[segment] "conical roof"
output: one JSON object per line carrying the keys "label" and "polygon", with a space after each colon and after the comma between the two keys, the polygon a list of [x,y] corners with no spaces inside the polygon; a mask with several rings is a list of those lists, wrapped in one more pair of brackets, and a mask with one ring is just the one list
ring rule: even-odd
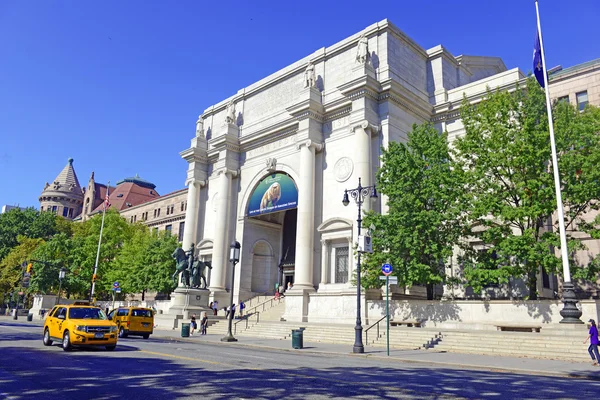
{"label": "conical roof", "polygon": [[47,192],[63,192],[72,193],[76,197],[82,197],[82,190],[73,166],[73,159],[69,158],[67,164],[54,180],[49,184],[47,183],[43,191],[43,195]]}

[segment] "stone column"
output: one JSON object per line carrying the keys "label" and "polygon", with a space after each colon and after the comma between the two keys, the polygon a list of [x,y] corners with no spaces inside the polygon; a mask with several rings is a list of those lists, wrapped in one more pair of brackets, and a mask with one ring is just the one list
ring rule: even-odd
{"label": "stone column", "polygon": [[228,241],[229,235],[228,213],[230,205],[231,189],[231,179],[235,172],[224,168],[224,170],[219,171],[218,182],[218,198],[216,215],[215,238],[213,247],[212,266],[210,285],[209,289],[212,291],[221,291],[225,290],[226,273],[228,265],[228,253],[229,245]]}
{"label": "stone column", "polygon": [[187,208],[185,216],[185,220],[182,247],[186,252],[192,244],[196,244],[196,236],[198,223],[200,188],[206,183],[198,181],[189,181],[187,197]]}
{"label": "stone column", "polygon": [[[358,178],[361,178],[361,182],[362,186],[368,186],[372,185],[372,180],[371,176],[372,172],[371,159],[371,129],[367,121],[362,122],[353,126],[354,136],[354,142],[355,146],[354,151],[354,178],[352,182],[353,186],[358,184]],[[370,201],[367,197],[362,206],[363,211],[368,211],[371,207]]]}
{"label": "stone column", "polygon": [[314,234],[315,172],[315,150],[320,151],[323,145],[316,143],[311,140],[306,140],[297,145],[300,151],[300,179],[298,199],[297,234],[296,235],[296,257],[294,289],[307,289],[314,290],[313,279],[313,256]]}
{"label": "stone column", "polygon": [[330,278],[329,267],[329,240],[321,240],[321,281],[321,285],[329,283]]}

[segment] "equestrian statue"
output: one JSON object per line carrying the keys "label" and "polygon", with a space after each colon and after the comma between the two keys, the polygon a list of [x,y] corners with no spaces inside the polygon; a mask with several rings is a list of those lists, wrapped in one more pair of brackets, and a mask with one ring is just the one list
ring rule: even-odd
{"label": "equestrian statue", "polygon": [[207,284],[204,272],[206,267],[212,269],[211,263],[207,261],[201,261],[194,256],[194,245],[192,244],[190,249],[186,253],[182,248],[178,248],[173,252],[172,256],[176,261],[176,269],[172,277],[174,285],[177,285],[177,277],[181,272],[181,280],[185,287],[190,288],[196,288],[207,289]]}

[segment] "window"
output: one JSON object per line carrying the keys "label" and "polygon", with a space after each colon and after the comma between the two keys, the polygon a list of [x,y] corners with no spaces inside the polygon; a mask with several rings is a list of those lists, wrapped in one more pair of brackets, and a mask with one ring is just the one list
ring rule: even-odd
{"label": "window", "polygon": [[557,100],[557,102],[562,102],[569,103],[569,96],[567,95],[565,96],[559,97]]}
{"label": "window", "polygon": [[40,211],[43,211],[43,206],[41,206],[40,209]]}
{"label": "window", "polygon": [[63,207],[63,217],[67,217],[68,213],[68,207]]}
{"label": "window", "polygon": [[154,218],[158,217],[157,216],[157,211],[155,208],[154,213]]}
{"label": "window", "polygon": [[179,210],[183,212],[184,210],[184,202],[181,202],[181,210]]}
{"label": "window", "polygon": [[69,216],[69,218],[73,218],[73,208],[69,208],[68,218]]}
{"label": "window", "polygon": [[161,208],[157,209],[157,217],[160,217],[160,213],[161,209],[159,209]]}
{"label": "window", "polygon": [[187,210],[187,202],[185,202],[184,210]]}
{"label": "window", "polygon": [[170,208],[171,207],[167,206],[166,211],[166,215],[169,215],[170,213]]}
{"label": "window", "polygon": [[349,262],[349,247],[334,247],[335,255],[335,283],[348,283],[349,268],[348,270]]}
{"label": "window", "polygon": [[165,231],[169,233],[169,235],[172,231],[172,225],[168,225],[166,226],[165,227]]}
{"label": "window", "polygon": [[133,223],[133,216],[131,216],[130,219],[130,223]]}
{"label": "window", "polygon": [[52,212],[56,214],[57,212],[57,206],[52,206]]}
{"label": "window", "polygon": [[184,231],[185,227],[185,222],[180,222],[179,227],[178,237],[178,241],[182,242],[183,240]]}
{"label": "window", "polygon": [[576,97],[578,109],[581,111],[587,106],[588,102],[588,96],[587,91],[583,91],[583,92],[576,93]]}
{"label": "window", "polygon": [[137,215],[134,215],[133,217],[133,221],[134,223],[137,222]]}
{"label": "window", "polygon": [[175,213],[174,212],[174,205],[171,205],[171,214]]}

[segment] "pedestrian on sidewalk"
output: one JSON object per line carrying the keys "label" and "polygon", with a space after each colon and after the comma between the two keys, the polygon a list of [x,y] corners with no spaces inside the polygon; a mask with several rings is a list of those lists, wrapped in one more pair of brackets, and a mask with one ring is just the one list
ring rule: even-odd
{"label": "pedestrian on sidewalk", "polygon": [[206,312],[203,312],[201,322],[201,326],[200,331],[201,329],[201,335],[206,335],[207,328],[208,324],[208,320]]}
{"label": "pedestrian on sidewalk", "polygon": [[197,328],[196,318],[196,314],[193,314],[190,321],[191,325],[191,331],[190,333],[192,336]]}
{"label": "pedestrian on sidewalk", "polygon": [[212,302],[213,315],[215,315],[216,317],[218,310],[218,301],[216,300]]}
{"label": "pedestrian on sidewalk", "polygon": [[598,349],[599,340],[598,335],[598,330],[595,322],[592,318],[588,321],[591,325],[589,330],[589,334],[583,343],[585,344],[590,339],[590,344],[588,348],[588,352],[592,358],[594,366],[598,366],[600,361],[600,355]]}
{"label": "pedestrian on sidewalk", "polygon": [[245,306],[244,302],[240,302],[239,307],[239,311],[240,309],[239,314],[241,319],[243,316],[243,312],[245,308]]}

